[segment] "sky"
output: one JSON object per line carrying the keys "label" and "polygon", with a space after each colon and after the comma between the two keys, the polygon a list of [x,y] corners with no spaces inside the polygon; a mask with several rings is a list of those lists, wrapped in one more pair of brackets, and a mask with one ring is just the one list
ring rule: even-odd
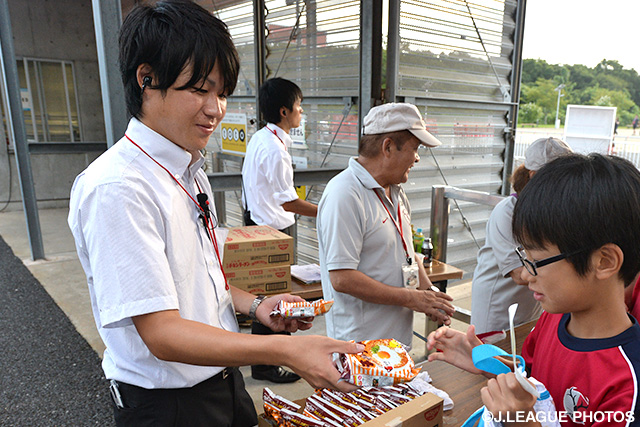
{"label": "sky", "polygon": [[552,64],[582,64],[592,68],[603,59],[616,60],[626,68],[632,68],[640,73],[640,32],[638,28],[640,24],[640,0],[527,0],[523,46],[523,58],[543,59]]}

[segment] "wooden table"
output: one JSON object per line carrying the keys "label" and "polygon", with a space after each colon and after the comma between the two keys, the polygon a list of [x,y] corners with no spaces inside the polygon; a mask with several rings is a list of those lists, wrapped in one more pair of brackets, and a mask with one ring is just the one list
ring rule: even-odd
{"label": "wooden table", "polygon": [[[434,260],[431,267],[427,269],[428,276],[432,283],[439,284],[448,280],[458,279],[462,278],[464,272],[458,268],[436,260]],[[292,289],[291,294],[300,296],[305,299],[310,300],[321,298],[323,296],[321,283],[306,284],[292,277]],[[440,287],[441,291],[444,288]]]}
{"label": "wooden table", "polygon": [[439,286],[442,291],[446,291],[446,281],[448,280],[461,279],[464,273],[464,271],[453,266],[442,262],[437,260],[433,260],[431,267],[426,269],[427,275],[433,284],[440,283],[444,282],[444,288]]}
{"label": "wooden table", "polygon": [[[474,412],[482,406],[480,394],[480,389],[486,385],[487,378],[481,375],[475,375],[441,361],[425,362],[418,365],[426,369],[433,380],[433,386],[447,392],[454,402],[454,409],[444,412],[444,426],[459,426]],[[518,354],[520,354],[524,340],[535,324],[535,321],[520,326],[515,328]],[[495,345],[511,353],[509,332],[506,338]]]}

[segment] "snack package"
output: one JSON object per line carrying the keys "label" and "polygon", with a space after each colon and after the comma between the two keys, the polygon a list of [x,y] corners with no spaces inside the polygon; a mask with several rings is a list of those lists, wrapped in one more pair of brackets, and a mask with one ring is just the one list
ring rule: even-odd
{"label": "snack package", "polygon": [[276,394],[268,388],[263,388],[263,404],[265,415],[270,419],[274,421],[279,425],[282,423],[282,409],[287,409],[293,412],[295,412],[300,409],[300,406]]}
{"label": "snack package", "polygon": [[280,316],[284,318],[305,318],[318,316],[327,313],[333,304],[333,300],[327,301],[321,299],[311,302],[306,301],[302,302],[292,302],[280,301],[269,315],[274,316]]}
{"label": "snack package", "polygon": [[341,378],[354,385],[367,387],[388,386],[405,382],[412,380],[420,371],[415,365],[404,346],[399,342],[393,339],[380,339],[360,342],[366,347],[362,353],[354,354],[340,354],[337,361],[338,369],[341,373]]}

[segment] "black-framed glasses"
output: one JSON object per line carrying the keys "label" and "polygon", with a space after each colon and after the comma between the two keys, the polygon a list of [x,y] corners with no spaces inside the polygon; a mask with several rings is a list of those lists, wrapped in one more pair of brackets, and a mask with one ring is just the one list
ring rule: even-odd
{"label": "black-framed glasses", "polygon": [[572,252],[568,253],[564,253],[536,261],[532,261],[528,259],[523,247],[519,245],[515,250],[520,260],[523,265],[532,276],[537,276],[537,268],[539,268],[555,262],[560,261],[568,257],[588,250],[585,248]]}

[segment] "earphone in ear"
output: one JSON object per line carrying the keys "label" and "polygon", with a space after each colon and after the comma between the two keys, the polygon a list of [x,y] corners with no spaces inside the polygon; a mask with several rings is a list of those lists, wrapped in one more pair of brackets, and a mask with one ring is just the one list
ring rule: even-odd
{"label": "earphone in ear", "polygon": [[145,76],[143,79],[142,90],[146,89],[144,88],[151,85],[152,79],[150,76]]}

